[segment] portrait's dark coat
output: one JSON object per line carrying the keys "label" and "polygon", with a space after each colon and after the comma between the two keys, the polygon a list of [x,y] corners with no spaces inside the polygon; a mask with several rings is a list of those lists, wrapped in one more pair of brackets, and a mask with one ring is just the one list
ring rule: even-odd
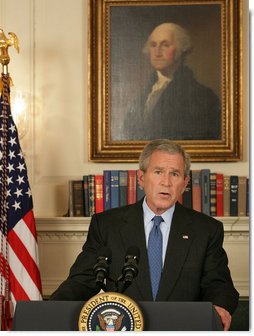
{"label": "portrait's dark coat", "polygon": [[219,140],[221,137],[221,107],[219,98],[211,89],[201,84],[194,78],[193,73],[187,66],[183,66],[176,71],[173,79],[164,90],[151,113],[145,113],[144,108],[148,95],[157,79],[156,72],[152,77],[150,82],[145,88],[141,89],[141,93],[126,115],[121,133],[120,138],[124,140],[150,140],[158,138],[166,138],[178,140]]}

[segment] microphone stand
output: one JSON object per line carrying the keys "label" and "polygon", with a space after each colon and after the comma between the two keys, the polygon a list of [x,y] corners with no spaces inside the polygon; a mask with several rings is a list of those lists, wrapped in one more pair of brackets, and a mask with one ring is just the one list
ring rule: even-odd
{"label": "microphone stand", "polygon": [[114,283],[115,292],[122,293],[129,287],[138,273],[139,251],[138,247],[131,247],[127,250],[127,254],[126,256],[124,265],[122,269],[122,273],[116,280],[109,277],[109,264],[111,261],[111,256],[108,251],[104,249],[101,253],[106,255],[104,256],[98,257],[97,262],[94,267],[93,270],[96,276],[96,284],[105,292],[107,291],[105,281],[109,281]]}

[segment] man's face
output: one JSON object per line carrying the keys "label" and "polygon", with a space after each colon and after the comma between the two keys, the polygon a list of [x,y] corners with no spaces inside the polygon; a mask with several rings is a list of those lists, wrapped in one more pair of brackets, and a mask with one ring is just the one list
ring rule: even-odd
{"label": "man's face", "polygon": [[139,183],[144,189],[148,206],[155,214],[161,214],[174,205],[177,201],[179,197],[184,191],[190,178],[188,177],[184,177],[184,160],[180,154],[171,154],[161,151],[156,151],[151,155],[146,173],[140,170],[138,172]]}
{"label": "man's face", "polygon": [[152,33],[150,37],[149,49],[150,51],[150,61],[152,66],[163,74],[166,75],[171,73],[174,68],[176,60],[175,56],[177,49],[175,42],[173,33],[168,30],[164,28],[158,27]]}

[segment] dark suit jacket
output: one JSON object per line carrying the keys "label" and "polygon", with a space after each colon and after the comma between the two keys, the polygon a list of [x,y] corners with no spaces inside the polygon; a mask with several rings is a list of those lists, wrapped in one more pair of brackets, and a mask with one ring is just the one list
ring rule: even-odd
{"label": "dark suit jacket", "polygon": [[[173,217],[168,243],[163,272],[156,301],[210,301],[225,308],[231,313],[235,310],[238,300],[238,294],[233,285],[227,264],[228,260],[222,245],[224,236],[222,223],[205,215],[184,207],[177,203]],[[129,246],[138,246],[140,250],[139,273],[125,293],[137,301],[152,301],[148,261],[144,230],[142,200],[135,204],[128,206],[109,210],[93,216],[91,222],[87,239],[82,251],[71,268],[69,277],[52,295],[50,299],[57,300],[86,300],[97,293],[100,289],[96,286],[92,269],[96,262],[98,252],[103,245],[112,248],[112,262],[110,268],[110,278],[117,279],[121,273],[126,252]],[[113,283],[107,282],[107,291],[114,291]]]}

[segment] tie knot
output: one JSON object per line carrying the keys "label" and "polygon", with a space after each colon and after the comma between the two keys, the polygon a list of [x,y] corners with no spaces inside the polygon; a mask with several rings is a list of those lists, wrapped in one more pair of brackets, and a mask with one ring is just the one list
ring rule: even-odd
{"label": "tie knot", "polygon": [[154,221],[154,225],[158,227],[163,220],[164,219],[160,216],[155,216],[153,220]]}

